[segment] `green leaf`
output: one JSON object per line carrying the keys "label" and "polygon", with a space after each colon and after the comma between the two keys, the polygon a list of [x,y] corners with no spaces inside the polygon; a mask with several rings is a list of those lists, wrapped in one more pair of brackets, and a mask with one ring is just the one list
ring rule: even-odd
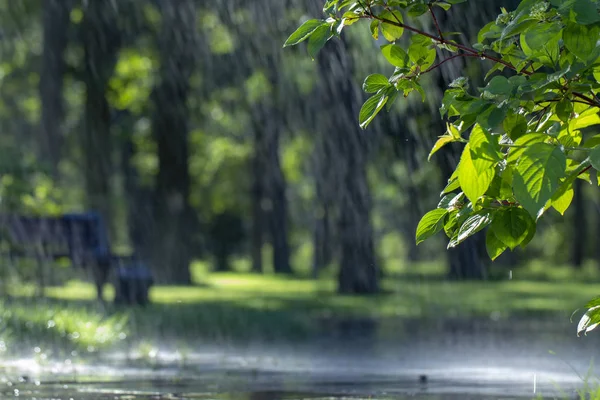
{"label": "green leaf", "polygon": [[524,135],[517,139],[514,143],[515,147],[511,148],[508,154],[507,161],[510,164],[516,163],[521,156],[527,148],[536,143],[541,143],[545,141],[548,137],[547,135],[539,133],[533,133]]}
{"label": "green leaf", "polygon": [[390,84],[387,77],[381,74],[370,74],[365,80],[363,84],[363,90],[368,93],[374,93],[386,87],[390,86]]}
{"label": "green leaf", "polygon": [[484,89],[484,91],[489,93],[493,95],[510,95],[512,91],[512,86],[506,77],[499,75],[493,77],[488,84]]}
{"label": "green leaf", "polygon": [[435,60],[436,56],[436,52],[435,48],[431,47],[432,40],[422,35],[417,35],[412,36],[411,40],[412,42],[408,50],[408,54],[411,60],[421,68],[421,70],[425,70],[431,66]]}
{"label": "green leaf", "polygon": [[474,214],[467,218],[460,228],[457,237],[452,239],[448,245],[448,249],[454,247],[461,243],[469,237],[482,230],[492,222],[492,215],[490,211],[486,211],[486,212]]}
{"label": "green leaf", "polygon": [[382,22],[380,26],[382,33],[386,40],[393,42],[400,38],[403,34],[404,28],[395,24],[403,24],[403,19],[402,14],[397,10],[393,11],[386,11],[381,14],[380,18],[392,22]]}
{"label": "green leaf", "polygon": [[363,105],[359,113],[359,123],[361,128],[365,129],[375,117],[387,102],[388,96],[384,94],[376,94],[368,99]]}
{"label": "green leaf", "polygon": [[457,177],[449,179],[449,180],[447,185],[442,192],[442,194],[453,192],[455,190],[460,188],[460,183]]}
{"label": "green leaf", "polygon": [[569,207],[574,197],[574,191],[572,187],[560,193],[558,196],[553,196],[551,203],[552,207],[556,210],[563,216],[565,212]]}
{"label": "green leaf", "polygon": [[598,296],[587,302],[584,307],[589,309],[595,307],[600,306],[600,296]]}
{"label": "green leaf", "polygon": [[527,129],[527,121],[525,117],[519,114],[513,113],[508,113],[503,122],[503,130],[507,133],[511,140],[515,141],[521,137],[526,133]]}
{"label": "green leaf", "polygon": [[443,229],[444,219],[448,213],[448,210],[444,209],[436,209],[431,211],[430,211],[424,215],[418,224],[416,232],[416,243],[417,245],[438,232]]}
{"label": "green leaf", "polygon": [[546,204],[551,198],[558,187],[560,182],[559,180],[565,176],[566,168],[566,158],[563,152],[557,147],[543,143],[535,143],[525,150],[521,156],[513,174],[513,187],[516,198],[525,209],[536,219],[541,215]]}
{"label": "green leaf", "polygon": [[560,13],[577,23],[586,25],[595,23],[600,21],[600,16],[596,5],[591,0],[568,0],[563,2],[559,10]]}
{"label": "green leaf", "polygon": [[473,160],[471,156],[471,151],[470,144],[467,144],[463,151],[459,165],[457,168],[458,172],[458,180],[463,191],[469,200],[474,203],[486,192],[492,181],[495,173],[494,167],[494,162],[483,159],[479,159]]}
{"label": "green leaf", "polygon": [[569,22],[563,32],[563,41],[566,48],[576,56],[585,62],[595,59],[597,57],[598,53],[596,49],[596,44],[600,38],[600,28],[597,26],[587,26]]}
{"label": "green leaf", "polygon": [[577,331],[578,337],[581,332],[583,332],[586,334],[596,328],[600,323],[600,306],[596,306],[589,309],[581,318],[578,324]]}
{"label": "green leaf", "polygon": [[599,146],[600,146],[600,134],[596,135],[595,135],[587,139],[583,145],[583,147],[588,148],[593,148]]}
{"label": "green leaf", "polygon": [[558,118],[565,123],[569,121],[573,112],[573,105],[572,101],[568,98],[564,98],[556,104],[555,110]]}
{"label": "green leaf", "polygon": [[506,245],[512,250],[520,244],[526,238],[529,231],[535,223],[527,211],[519,207],[511,207],[499,210],[494,217],[491,228],[494,232],[496,238]]}
{"label": "green leaf", "polygon": [[507,111],[505,107],[499,107],[494,104],[489,104],[487,108],[482,112],[477,115],[476,119],[477,123],[483,127],[488,130],[492,130],[497,127],[502,123],[505,118]]}
{"label": "green leaf", "polygon": [[472,160],[477,172],[480,173],[491,167],[496,163],[502,160],[503,156],[500,151],[500,147],[498,141],[498,136],[493,136],[478,124],[473,127],[469,140],[471,155]]}
{"label": "green leaf", "polygon": [[533,228],[529,230],[528,234],[521,244],[520,247],[522,248],[526,248],[526,247],[531,241],[535,236],[536,232],[536,229],[537,225],[535,224],[531,227]]}
{"label": "green leaf", "polygon": [[308,40],[307,50],[310,56],[313,60],[316,58],[318,52],[326,43],[333,35],[329,26],[330,25],[323,25],[315,29]]}
{"label": "green leaf", "polygon": [[462,203],[462,200],[464,196],[463,192],[456,194],[448,194],[443,197],[440,201],[437,208],[447,209],[448,211],[452,211],[456,209],[459,209]]}
{"label": "green leaf", "polygon": [[390,44],[381,46],[381,51],[384,56],[388,62],[396,67],[401,68],[408,68],[410,65],[410,59],[408,55],[400,46],[393,44]]}
{"label": "green leaf", "polygon": [[546,65],[553,66],[558,61],[559,51],[559,41],[561,38],[561,25],[557,22],[542,22],[532,27],[520,35],[520,41],[521,47],[526,56],[538,61]]}
{"label": "green leaf", "polygon": [[600,172],[600,146],[596,147],[594,147],[591,151],[589,155],[590,162],[594,169],[595,169]]}
{"label": "green leaf", "polygon": [[380,23],[379,21],[374,19],[374,20],[371,21],[370,26],[370,31],[373,38],[373,39],[378,40],[379,36],[379,29]]}
{"label": "green leaf", "polygon": [[428,9],[427,5],[423,4],[416,4],[411,7],[410,7],[408,11],[408,15],[411,17],[418,17],[424,14],[428,11]]}
{"label": "green leaf", "polygon": [[586,128],[587,127],[600,124],[600,116],[595,108],[591,108],[586,111],[579,114],[576,118],[572,118],[569,122],[569,129],[573,130]]}
{"label": "green leaf", "polygon": [[501,241],[496,237],[493,230],[489,229],[486,233],[486,250],[490,258],[494,260],[502,254],[508,247]]}
{"label": "green leaf", "polygon": [[284,44],[284,47],[295,45],[309,38],[314,31],[319,27],[324,25],[328,27],[329,25],[323,20],[312,19],[305,22],[294,32],[290,35]]}

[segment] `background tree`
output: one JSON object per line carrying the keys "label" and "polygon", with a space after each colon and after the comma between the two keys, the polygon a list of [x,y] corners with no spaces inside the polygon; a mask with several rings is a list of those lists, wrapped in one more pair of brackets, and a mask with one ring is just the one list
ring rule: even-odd
{"label": "background tree", "polygon": [[61,150],[63,139],[62,127],[63,119],[63,81],[66,69],[64,58],[65,49],[67,48],[68,32],[70,20],[71,1],[48,0],[42,3],[43,45],[42,62],[39,87],[41,104],[41,141],[40,158],[48,161],[54,175],[58,176],[58,167],[61,156]]}
{"label": "background tree", "polygon": [[159,166],[156,178],[154,220],[156,224],[153,259],[160,277],[171,283],[190,284],[191,280],[189,269],[191,259],[189,241],[192,216],[189,203],[190,187],[188,137],[188,108],[187,104],[190,87],[189,81],[194,69],[195,47],[196,43],[195,10],[194,2],[190,0],[174,2],[165,0],[160,2],[160,9],[162,17],[162,29],[159,38],[160,70],[157,84],[153,91],[154,113],[152,128],[157,144]]}

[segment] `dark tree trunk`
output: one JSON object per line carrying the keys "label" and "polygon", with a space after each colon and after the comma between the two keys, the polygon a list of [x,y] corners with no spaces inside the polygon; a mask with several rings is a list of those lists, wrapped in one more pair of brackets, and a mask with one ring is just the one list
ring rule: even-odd
{"label": "dark tree trunk", "polygon": [[[276,54],[268,54],[264,56],[267,76],[271,89],[270,93],[257,101],[253,108],[254,146],[255,157],[257,163],[255,173],[261,173],[260,177],[256,174],[254,180],[256,185],[262,185],[259,190],[262,194],[261,206],[262,210],[254,216],[257,218],[261,216],[265,218],[266,224],[261,224],[261,228],[267,228],[273,253],[273,269],[275,273],[289,274],[293,272],[290,265],[290,252],[288,238],[288,214],[287,210],[286,181],[281,167],[280,156],[280,141],[285,122],[282,116],[281,101],[283,97],[283,92],[279,69],[281,63],[279,50],[275,48]],[[261,49],[255,48],[257,54]]]}
{"label": "dark tree trunk", "polygon": [[[329,147],[333,143],[324,135],[317,134],[315,141],[315,151],[313,155],[313,171],[316,196],[313,216],[314,220],[313,243],[313,278],[318,278],[320,271],[329,266],[333,262],[334,254],[333,227],[333,222],[335,215],[333,187],[329,185],[336,178],[332,174],[332,151]],[[306,120],[311,121],[310,129],[318,133],[320,127],[318,122],[310,118],[314,115],[318,115],[320,106],[317,102],[307,102],[305,113],[306,113]]]}
{"label": "dark tree trunk", "polygon": [[231,271],[229,260],[230,250],[222,243],[219,248],[215,252],[215,262],[216,260],[215,271],[218,272],[227,272]]}
{"label": "dark tree trunk", "polygon": [[583,189],[583,181],[577,178],[573,186],[574,191],[573,204],[572,206],[573,212],[572,259],[572,265],[576,268],[581,268],[585,258],[586,241],[588,229],[585,211],[585,203]]}
{"label": "dark tree trunk", "polygon": [[279,152],[280,146],[279,144],[282,126],[282,121],[271,114],[270,121],[265,124],[265,133],[267,137],[266,141],[268,158],[267,173],[268,181],[266,186],[270,205],[268,216],[269,229],[273,253],[273,268],[275,273],[290,274],[293,272],[290,265],[290,251],[288,241],[288,236],[286,184],[281,165]]}
{"label": "dark tree trunk", "polygon": [[263,209],[263,199],[264,195],[263,172],[263,156],[258,150],[258,145],[261,141],[259,135],[263,134],[259,129],[255,129],[254,136],[254,154],[252,160],[252,179],[253,179],[251,192],[252,214],[251,256],[252,260],[252,271],[258,273],[263,273],[262,249],[263,247],[265,213]]}
{"label": "dark tree trunk", "polygon": [[189,80],[194,68],[196,14],[193,0],[160,0],[160,4],[163,18],[162,29],[159,39],[159,50],[161,63],[159,80],[153,92],[153,99],[155,107],[152,126],[158,149],[159,170],[156,178],[154,219],[157,226],[153,242],[155,267],[157,276],[160,281],[176,284],[191,284],[191,277],[189,267],[191,259],[190,236],[193,217],[189,201],[190,180],[188,162],[188,111],[187,102],[190,85]]}
{"label": "dark tree trunk", "polygon": [[153,230],[152,219],[152,194],[150,188],[143,187],[139,181],[138,173],[132,163],[135,152],[135,148],[130,136],[123,142],[122,155],[122,167],[127,206],[127,217],[130,241],[136,255],[145,260],[150,260],[152,256],[151,245],[149,234]]}
{"label": "dark tree trunk", "polygon": [[273,104],[264,104],[273,100],[266,99],[254,108],[254,142],[252,202],[253,206],[253,234],[252,249],[253,271],[258,272],[262,271],[262,259],[261,252],[265,230],[267,230],[273,253],[273,272],[288,274],[293,272],[289,262],[290,253],[288,241],[286,184],[280,162],[279,143],[283,121],[278,116]]}
{"label": "dark tree trunk", "polygon": [[313,278],[318,278],[320,272],[332,262],[331,226],[329,205],[327,201],[320,192],[324,190],[320,188],[321,184],[317,183],[317,198],[318,200],[317,209],[314,216],[315,220],[314,223],[315,224],[313,236]]}
{"label": "dark tree trunk", "polygon": [[361,100],[352,82],[353,72],[352,60],[346,50],[347,46],[345,40],[330,40],[318,57],[318,63],[321,75],[321,104],[328,117],[324,124],[323,134],[326,140],[331,140],[330,148],[335,150],[332,159],[333,180],[327,184],[332,185],[338,209],[337,230],[339,238],[341,256],[338,280],[338,292],[343,293],[371,294],[379,292],[379,269],[376,262],[373,240],[373,231],[371,223],[371,199],[366,175],[368,147],[367,134],[361,131],[356,121]]}
{"label": "dark tree trunk", "polygon": [[117,26],[117,12],[112,1],[108,0],[99,0],[87,3],[82,24],[85,63],[84,70],[84,80],[86,91],[84,114],[83,155],[88,206],[101,214],[107,226],[111,227],[110,198],[110,181],[112,174],[111,154],[112,150],[110,129],[111,121],[110,109],[106,96],[108,81],[113,72],[119,48],[119,32]]}
{"label": "dark tree trunk", "polygon": [[[422,212],[419,201],[419,195],[416,184],[413,179],[414,176],[419,167],[416,158],[416,145],[414,137],[410,137],[404,141],[403,146],[404,159],[407,167],[407,171],[409,175],[409,183],[405,189],[409,199],[409,208],[408,223],[404,233],[408,248],[407,260],[410,262],[416,262],[419,257],[419,253],[415,238],[416,229],[420,220]],[[396,152],[399,153],[400,141],[396,139],[395,144]]]}
{"label": "dark tree trunk", "polygon": [[41,104],[41,159],[49,164],[54,176],[58,177],[58,165],[61,157],[62,137],[61,127],[63,119],[63,78],[65,71],[64,52],[67,45],[67,38],[71,0],[45,0],[42,5],[43,21],[43,50],[39,89]]}

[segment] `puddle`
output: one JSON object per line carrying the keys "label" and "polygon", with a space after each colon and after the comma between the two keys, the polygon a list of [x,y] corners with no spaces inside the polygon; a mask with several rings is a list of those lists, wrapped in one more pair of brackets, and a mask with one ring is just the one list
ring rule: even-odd
{"label": "puddle", "polygon": [[[167,362],[162,364],[144,368],[130,366],[125,361],[120,365],[63,365],[59,363],[36,367],[31,360],[31,367],[27,373],[27,360],[22,360],[12,366],[5,366],[3,373],[5,377],[0,384],[0,396],[39,399],[111,399],[115,400],[136,399],[205,399],[260,400],[293,399],[402,399],[438,400],[530,399],[534,397],[534,379],[536,392],[549,396],[562,396],[569,393],[581,382],[576,375],[547,372],[534,378],[528,370],[508,369],[485,367],[444,368],[424,370],[411,369],[383,374],[375,374],[362,370],[346,368],[313,368],[302,371],[298,368],[293,372],[282,367],[280,371],[270,368],[259,369],[250,363],[245,367],[225,367],[222,361],[218,364],[189,365],[184,367],[171,365]],[[556,389],[561,386],[563,392]]]}
{"label": "puddle", "polygon": [[[133,358],[130,352],[102,354],[84,364],[74,360],[46,361],[41,365],[28,358],[5,361],[0,366],[0,397],[11,397],[43,399],[216,399],[221,400],[330,399],[407,399],[438,400],[531,399],[541,394],[546,398],[573,398],[574,391],[583,385],[582,377],[589,371],[590,362],[597,351],[597,341],[592,337],[576,338],[568,328],[548,330],[541,334],[543,325],[537,324],[532,334],[523,327],[506,329],[504,324],[495,324],[483,326],[459,326],[450,331],[416,329],[406,336],[396,335],[392,340],[370,337],[348,340],[332,339],[312,341],[306,344],[256,343],[243,345],[228,343],[187,343],[190,350],[182,354],[170,340],[149,352],[152,356]],[[550,349],[559,355],[549,354]]]}
{"label": "puddle", "polygon": [[507,399],[529,398],[533,396],[522,396],[511,394],[512,389],[508,387],[491,389],[484,384],[479,388],[472,385],[463,386],[451,381],[440,381],[424,384],[399,378],[394,380],[386,379],[362,379],[314,380],[308,376],[278,375],[264,374],[252,375],[227,372],[223,374],[210,373],[195,379],[161,378],[157,377],[153,378],[98,380],[83,379],[79,381],[62,380],[33,382],[18,382],[6,386],[1,394],[5,396],[18,396],[22,398],[51,399],[112,399],[116,400],[135,399],[234,399],[265,400],[288,399],[424,399],[479,399]]}

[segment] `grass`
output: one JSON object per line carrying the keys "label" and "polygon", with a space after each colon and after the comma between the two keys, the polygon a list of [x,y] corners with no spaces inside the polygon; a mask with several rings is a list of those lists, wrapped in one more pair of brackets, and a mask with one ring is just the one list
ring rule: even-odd
{"label": "grass", "polygon": [[[145,308],[114,309],[102,310],[94,301],[94,290],[91,284],[73,280],[61,286],[47,287],[44,301],[33,299],[34,288],[29,285],[13,286],[10,291],[12,302],[1,304],[0,337],[7,341],[19,342],[26,338],[32,344],[44,342],[49,344],[64,343],[66,348],[84,350],[114,346],[127,336],[142,340],[173,338],[183,339],[198,338],[215,341],[254,340],[300,340],[313,338],[328,329],[338,329],[336,322],[349,319],[374,319],[385,322],[417,319],[427,321],[450,318],[557,318],[558,323],[568,325],[571,313],[600,292],[600,284],[589,283],[596,269],[587,268],[580,272],[571,272],[570,278],[565,276],[564,268],[554,267],[542,275],[538,263],[514,271],[514,279],[482,282],[447,282],[442,279],[440,264],[428,263],[412,269],[398,270],[383,281],[384,293],[372,297],[342,296],[335,294],[335,280],[331,277],[315,280],[243,273],[208,274],[199,267],[193,272],[198,284],[190,287],[156,286],[151,289],[151,305]],[[111,298],[114,290],[108,286],[105,296]]]}

